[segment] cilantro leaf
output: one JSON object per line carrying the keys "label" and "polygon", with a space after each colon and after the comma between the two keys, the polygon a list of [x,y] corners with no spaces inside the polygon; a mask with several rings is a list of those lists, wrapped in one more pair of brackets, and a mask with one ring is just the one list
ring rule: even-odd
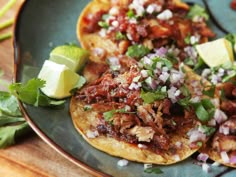
{"label": "cilantro leaf", "polygon": [[109,28],[109,24],[107,22],[103,21],[99,21],[98,24],[100,27],[107,29]]}
{"label": "cilantro leaf", "polygon": [[159,100],[163,99],[167,97],[167,92],[162,92],[161,90],[159,91],[160,90],[153,92],[146,92],[143,90],[142,89],[140,97],[143,99],[144,103],[148,103],[146,104],[152,103],[157,100]]}
{"label": "cilantro leaf", "polygon": [[231,42],[231,43],[233,47],[235,43],[236,45],[236,34],[228,34],[225,36],[225,40],[226,39]]}
{"label": "cilantro leaf", "polygon": [[37,78],[34,78],[30,80],[25,84],[19,83],[14,83],[9,86],[9,90],[11,94],[12,94],[23,102],[27,104],[33,105],[37,107],[38,106],[55,106],[59,105],[64,104],[65,101],[59,100],[60,101],[53,100],[45,95],[41,93],[40,89],[44,87],[45,83],[46,82],[42,80]]}
{"label": "cilantro leaf", "polygon": [[16,97],[7,92],[1,91],[0,92],[0,110],[6,114],[13,116],[21,116],[21,112],[18,105],[18,101],[17,101]]}
{"label": "cilantro leaf", "polygon": [[204,88],[203,93],[203,94],[208,96],[212,98],[214,97],[215,91],[216,86],[214,85],[212,85],[212,86]]}
{"label": "cilantro leaf", "polygon": [[195,17],[202,17],[206,20],[210,19],[209,18],[209,15],[208,14],[204,8],[197,4],[193,4],[195,5],[191,6],[190,10],[187,15],[188,18],[193,19]]}
{"label": "cilantro leaf", "polygon": [[122,40],[126,39],[126,36],[119,31],[120,32],[116,32],[116,37],[115,35],[116,40]]}
{"label": "cilantro leaf", "polygon": [[149,48],[146,47],[142,45],[136,44],[135,45],[128,47],[128,49],[126,53],[127,56],[132,57],[136,59],[139,59],[143,57],[149,53],[150,52]]}
{"label": "cilantro leaf", "polygon": [[216,129],[213,127],[209,127],[205,125],[200,125],[198,129],[202,131],[202,132],[208,136],[212,135],[215,131]]}
{"label": "cilantro leaf", "polygon": [[162,174],[163,172],[160,168],[156,167],[152,167],[154,168],[147,168],[143,171],[146,173],[151,173],[158,174]]}
{"label": "cilantro leaf", "polygon": [[29,127],[27,123],[26,122],[16,125],[10,126],[0,127],[0,148],[4,148],[11,145],[15,143],[15,138],[20,135],[26,133],[29,129]]}

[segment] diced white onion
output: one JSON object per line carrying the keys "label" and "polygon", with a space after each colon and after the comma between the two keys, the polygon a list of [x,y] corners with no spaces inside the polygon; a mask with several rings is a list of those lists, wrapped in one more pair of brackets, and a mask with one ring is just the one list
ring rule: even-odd
{"label": "diced white onion", "polygon": [[216,120],[212,118],[212,119],[209,120],[208,123],[209,126],[216,126]]}
{"label": "diced white onion", "polygon": [[147,146],[143,144],[138,144],[138,147],[141,149],[147,149]]}
{"label": "diced white onion", "polygon": [[98,131],[94,131],[88,130],[86,133],[86,135],[87,137],[92,139],[98,137],[96,136],[100,136],[99,135]]}
{"label": "diced white onion", "polygon": [[175,161],[180,161],[180,156],[176,154],[174,155],[173,156]]}
{"label": "diced white onion", "polygon": [[222,111],[220,109],[216,109],[213,118],[214,116],[214,118],[218,124],[220,124],[228,119],[227,115]]}
{"label": "diced white onion", "polygon": [[160,20],[168,20],[173,17],[173,13],[168,9],[167,9],[162,12],[163,13],[158,14],[157,18]]}
{"label": "diced white onion", "polygon": [[124,159],[122,159],[118,161],[117,164],[118,166],[123,167],[128,165],[128,160]]}
{"label": "diced white onion", "polygon": [[144,169],[152,168],[152,164],[144,164]]}
{"label": "diced white onion", "polygon": [[220,155],[222,159],[225,163],[229,163],[230,160],[228,155],[226,151],[222,151],[220,154]]}
{"label": "diced white onion", "polygon": [[162,7],[156,4],[151,4],[147,6],[149,7],[146,8],[146,12],[150,14],[154,13],[155,12],[160,12],[161,8]]}
{"label": "diced white onion", "polygon": [[229,127],[227,126],[221,125],[219,128],[219,132],[225,135],[229,135],[230,131]]}
{"label": "diced white onion", "polygon": [[199,161],[206,162],[209,157],[209,155],[205,153],[200,153],[197,157],[198,162]]}
{"label": "diced white onion", "polygon": [[205,141],[206,139],[206,135],[200,131],[199,131],[195,129],[191,130],[188,132],[188,134],[190,143],[196,142],[199,141]]}
{"label": "diced white onion", "polygon": [[230,159],[230,163],[232,164],[236,164],[236,156],[232,156]]}
{"label": "diced white onion", "polygon": [[109,10],[109,14],[114,16],[119,15],[119,11],[118,7],[115,6],[113,7]]}
{"label": "diced white onion", "polygon": [[207,173],[211,171],[211,167],[206,163],[203,163],[202,165],[202,169],[204,172],[208,172]]}
{"label": "diced white onion", "polygon": [[181,148],[182,147],[182,143],[178,141],[175,143],[175,144],[177,148]]}

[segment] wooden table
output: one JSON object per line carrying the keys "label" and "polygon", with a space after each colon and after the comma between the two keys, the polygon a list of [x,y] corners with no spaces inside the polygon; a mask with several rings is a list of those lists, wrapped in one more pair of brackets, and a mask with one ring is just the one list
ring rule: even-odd
{"label": "wooden table", "polygon": [[[46,176],[65,177],[90,177],[92,176],[68,160],[63,157],[44,142],[33,132],[30,134],[15,145],[6,149],[0,150],[0,177],[42,177]],[[0,43],[0,67],[4,72],[4,79],[9,82],[12,80],[13,72],[13,54],[12,39],[8,39]],[[23,0],[17,0],[16,4],[0,19],[0,23],[15,16]],[[5,29],[0,31],[0,35],[5,32],[13,30],[12,26],[11,28]],[[6,4],[7,0],[0,0],[0,8]],[[0,87],[1,91],[4,87]]]}

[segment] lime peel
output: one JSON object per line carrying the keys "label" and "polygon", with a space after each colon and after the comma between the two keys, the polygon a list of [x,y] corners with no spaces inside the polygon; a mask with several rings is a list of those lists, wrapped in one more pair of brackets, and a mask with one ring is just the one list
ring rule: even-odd
{"label": "lime peel", "polygon": [[51,51],[49,60],[53,61],[59,64],[63,64],[67,66],[70,69],[75,72],[77,72],[83,67],[89,56],[89,52],[86,50],[79,47],[75,45],[63,45],[57,47]]}

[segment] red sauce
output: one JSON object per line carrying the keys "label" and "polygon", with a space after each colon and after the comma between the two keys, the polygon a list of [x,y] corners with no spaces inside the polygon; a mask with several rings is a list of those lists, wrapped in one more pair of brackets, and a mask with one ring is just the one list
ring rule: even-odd
{"label": "red sauce", "polygon": [[230,7],[234,10],[236,10],[236,0],[232,0],[231,5],[230,3]]}

